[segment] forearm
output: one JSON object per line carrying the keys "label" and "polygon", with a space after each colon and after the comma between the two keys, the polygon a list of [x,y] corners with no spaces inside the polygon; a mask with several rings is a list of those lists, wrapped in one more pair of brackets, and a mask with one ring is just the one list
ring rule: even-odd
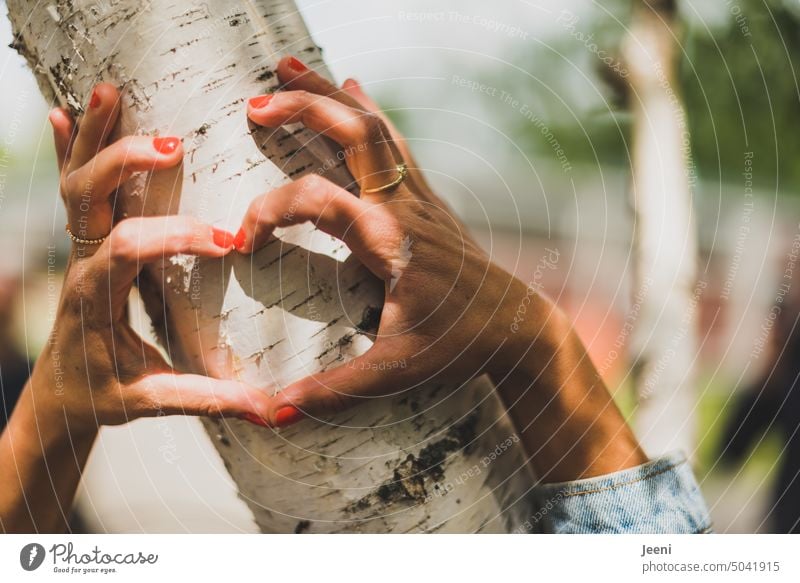
{"label": "forearm", "polygon": [[61,532],[65,529],[73,499],[85,464],[97,433],[96,429],[79,431],[69,426],[62,411],[51,402],[46,402],[44,394],[49,388],[42,374],[33,373],[0,439],[0,474],[3,478],[4,486],[0,491],[0,527],[5,532]]}
{"label": "forearm", "polygon": [[521,324],[520,329],[508,336],[503,357],[490,372],[517,428],[537,475],[546,482],[569,481],[611,473],[645,463],[647,459],[589,358],[587,353],[565,316],[547,300],[537,296],[533,301],[540,303],[527,311],[537,316]]}

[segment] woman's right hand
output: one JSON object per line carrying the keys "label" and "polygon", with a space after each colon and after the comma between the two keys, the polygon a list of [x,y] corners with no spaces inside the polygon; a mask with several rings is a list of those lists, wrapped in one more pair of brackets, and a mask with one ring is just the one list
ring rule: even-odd
{"label": "woman's right hand", "polygon": [[68,112],[58,108],[51,113],[61,177],[61,194],[66,205],[70,231],[79,239],[98,239],[108,235],[100,245],[73,243],[52,336],[36,367],[32,384],[37,413],[66,419],[72,432],[95,431],[101,425],[121,424],[139,417],[173,414],[240,417],[263,425],[259,413],[267,399],[263,392],[242,383],[174,372],[157,350],[138,337],[127,321],[127,300],[142,266],[180,253],[219,258],[233,250],[233,235],[184,216],[128,218],[112,226],[114,192],[136,172],[165,170],[181,163],[183,150],[178,137],[129,136],[109,143],[109,136],[119,113],[119,92],[109,84],[97,85],[76,132]]}
{"label": "woman's right hand", "polygon": [[[385,299],[373,347],[346,364],[306,377],[284,388],[271,399],[266,418],[279,427],[309,416],[322,420],[330,413],[372,397],[409,390],[437,376],[460,383],[486,371],[492,376],[527,449],[537,476],[553,482],[605,474],[644,463],[647,459],[590,360],[565,314],[543,295],[495,265],[465,231],[464,227],[427,185],[399,135],[353,81],[339,89],[291,56],[280,61],[277,72],[285,90],[269,96],[259,96],[249,101],[248,118],[255,123],[269,128],[299,122],[339,143],[350,171],[362,190],[359,198],[317,175],[308,175],[253,200],[236,241],[238,250],[247,253],[267,242],[276,228],[310,221],[319,229],[344,241],[357,259],[385,283]],[[401,162],[409,167],[407,179],[397,179]],[[399,360],[407,367],[389,366]]]}
{"label": "woman's right hand", "polygon": [[[384,301],[372,347],[367,352],[338,367],[306,377],[282,389],[272,398],[267,417],[272,425],[283,426],[307,416],[321,420],[337,411],[376,397],[410,390],[435,378],[459,383],[491,370],[508,370],[529,351],[534,340],[541,364],[572,330],[559,310],[540,294],[529,294],[526,285],[497,266],[467,233],[463,224],[428,187],[404,143],[353,81],[341,90],[291,56],[280,61],[277,72],[284,90],[250,99],[247,114],[251,122],[271,129],[298,122],[336,142],[361,192],[357,197],[315,172],[253,199],[235,241],[237,250],[247,254],[267,244],[275,229],[310,222],[322,231],[345,242],[354,256],[384,283]],[[529,295],[531,304],[525,333],[515,335],[509,330],[519,306]]]}

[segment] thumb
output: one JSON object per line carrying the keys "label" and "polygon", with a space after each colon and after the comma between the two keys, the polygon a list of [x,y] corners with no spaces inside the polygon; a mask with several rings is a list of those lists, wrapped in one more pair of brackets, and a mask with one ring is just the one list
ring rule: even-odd
{"label": "thumb", "polygon": [[270,398],[265,392],[242,382],[230,380],[220,380],[200,375],[165,372],[147,375],[129,387],[134,400],[133,410],[134,416],[193,415],[217,418],[224,417],[236,417],[264,426],[268,426],[264,418],[270,403]]}
{"label": "thumb", "polygon": [[322,420],[337,412],[347,409],[368,399],[380,397],[404,389],[408,376],[405,359],[397,360],[400,351],[388,350],[388,342],[383,341],[375,344],[369,351],[339,367],[306,377],[290,385],[271,398],[267,414],[271,427],[285,427],[295,423],[306,417],[318,420]]}

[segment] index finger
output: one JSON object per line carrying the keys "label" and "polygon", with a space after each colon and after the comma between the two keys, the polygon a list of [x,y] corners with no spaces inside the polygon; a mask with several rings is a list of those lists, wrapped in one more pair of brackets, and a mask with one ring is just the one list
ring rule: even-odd
{"label": "index finger", "polygon": [[382,121],[391,138],[389,145],[392,150],[396,150],[395,158],[407,162],[411,180],[419,187],[419,194],[429,202],[446,207],[433,192],[423,175],[407,144],[405,138],[376,102],[365,93],[358,82],[348,78],[340,88],[314,71],[308,68],[300,61],[294,57],[286,57],[279,62],[277,70],[279,79],[287,89],[305,91],[319,95],[326,96],[352,108],[374,114]]}
{"label": "index finger", "polygon": [[85,111],[79,121],[77,135],[74,142],[69,160],[70,169],[75,169],[81,167],[98,153],[105,146],[110,134],[116,123],[120,110],[120,94],[114,86],[108,83],[100,83],[94,88]]}
{"label": "index finger", "polygon": [[320,95],[330,97],[346,105],[357,109],[364,110],[360,103],[341,88],[308,67],[295,57],[289,56],[280,60],[277,67],[278,79],[284,84],[285,89],[296,90],[303,90]]}
{"label": "index finger", "polygon": [[180,254],[194,255],[202,257],[221,258],[233,250],[233,235],[187,216],[172,216],[130,218],[119,222],[94,254],[87,261],[93,277],[86,279],[92,285],[99,286],[103,289],[92,289],[92,293],[109,297],[113,314],[119,317],[124,310],[131,286],[144,265]]}
{"label": "index finger", "polygon": [[57,159],[59,174],[63,171],[65,162],[68,157],[74,134],[74,123],[68,112],[63,108],[54,108],[49,114],[48,118],[53,128],[54,141]]}

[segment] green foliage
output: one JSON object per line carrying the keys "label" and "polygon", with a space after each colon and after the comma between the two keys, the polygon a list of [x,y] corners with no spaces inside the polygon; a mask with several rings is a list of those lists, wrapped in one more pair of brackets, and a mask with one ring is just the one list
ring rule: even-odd
{"label": "green foliage", "polygon": [[[800,72],[794,61],[800,57],[800,11],[781,0],[727,0],[716,5],[715,19],[699,16],[686,4],[681,12],[681,59],[678,65],[680,87],[689,120],[694,158],[700,178],[734,184],[743,184],[745,152],[752,152],[754,186],[768,191],[777,190],[791,195],[800,190],[800,143],[796,136],[800,123]],[[507,70],[484,76],[487,83],[497,85],[514,94],[526,96],[573,162],[628,165],[630,118],[626,111],[620,79],[608,74],[608,67],[601,62],[598,51],[617,62],[631,12],[630,0],[618,0],[582,16],[572,29],[557,29],[551,42],[528,45],[515,61],[528,69],[532,75],[510,75]],[[520,123],[519,116],[504,107],[493,113],[522,146],[548,159],[554,152],[541,131],[531,124]]]}
{"label": "green foliage", "polygon": [[795,194],[800,186],[800,142],[797,138],[797,130],[800,126],[800,94],[798,90],[798,68],[794,60],[800,58],[800,24],[796,13],[777,0],[738,0],[728,8],[728,27],[710,31],[698,25],[689,28],[685,44],[687,51],[681,65],[681,81],[692,133],[694,155],[702,174],[707,178],[732,183],[742,183],[744,152],[753,152],[753,180],[757,187]]}

